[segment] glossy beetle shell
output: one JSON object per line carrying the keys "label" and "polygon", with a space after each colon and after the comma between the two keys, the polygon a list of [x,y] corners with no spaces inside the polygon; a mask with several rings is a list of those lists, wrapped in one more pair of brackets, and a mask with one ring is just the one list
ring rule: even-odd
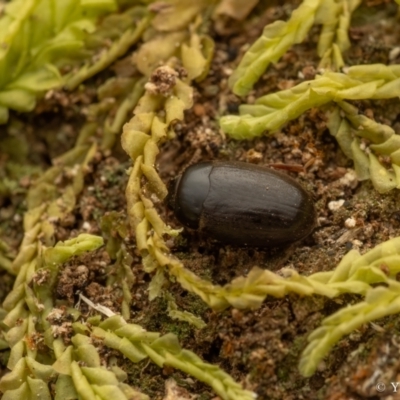
{"label": "glossy beetle shell", "polygon": [[239,162],[215,162],[203,162],[189,167],[174,182],[169,197],[169,203],[179,221],[187,227],[201,230],[206,235],[221,242],[237,245],[262,247],[279,245],[299,240],[304,238],[311,233],[315,224],[315,212],[312,197],[295,180],[284,174],[265,167]]}

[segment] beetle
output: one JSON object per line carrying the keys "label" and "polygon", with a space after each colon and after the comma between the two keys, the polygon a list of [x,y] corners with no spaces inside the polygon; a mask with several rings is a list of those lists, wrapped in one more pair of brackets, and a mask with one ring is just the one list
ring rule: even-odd
{"label": "beetle", "polygon": [[236,161],[210,161],[198,163],[187,168],[183,173],[171,182],[167,201],[179,221],[188,228],[198,229],[206,235],[222,243],[244,246],[253,246],[257,247],[276,246],[293,242],[303,239],[311,233],[315,225],[316,217],[312,196],[298,183],[292,178],[287,175],[265,167]]}

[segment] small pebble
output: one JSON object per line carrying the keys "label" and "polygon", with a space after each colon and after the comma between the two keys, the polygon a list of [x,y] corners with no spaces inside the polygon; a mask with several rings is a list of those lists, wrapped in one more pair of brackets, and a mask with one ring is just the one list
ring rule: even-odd
{"label": "small pebble", "polygon": [[358,179],[355,171],[349,169],[347,173],[341,178],[340,179],[340,183],[345,186],[351,187],[353,189],[357,186],[358,182]]}
{"label": "small pebble", "polygon": [[400,46],[396,47],[394,47],[389,53],[389,59],[390,61],[394,61],[400,54]]}
{"label": "small pebble", "polygon": [[205,108],[202,104],[198,103],[196,103],[193,108],[194,114],[199,117],[204,116],[205,114]]}
{"label": "small pebble", "polygon": [[356,221],[353,217],[349,217],[351,218],[346,219],[345,223],[344,223],[346,228],[351,229],[355,227],[356,225]]}
{"label": "small pebble", "polygon": [[339,209],[343,205],[345,201],[344,199],[339,199],[341,200],[333,201],[332,201],[328,203],[328,207],[331,211],[335,211]]}
{"label": "small pebble", "polygon": [[91,229],[92,228],[90,223],[86,221],[85,221],[82,226],[82,229],[85,231],[90,231]]}
{"label": "small pebble", "polygon": [[257,163],[261,161],[263,156],[262,153],[258,152],[253,149],[250,149],[246,154],[246,158],[247,162],[253,163]]}

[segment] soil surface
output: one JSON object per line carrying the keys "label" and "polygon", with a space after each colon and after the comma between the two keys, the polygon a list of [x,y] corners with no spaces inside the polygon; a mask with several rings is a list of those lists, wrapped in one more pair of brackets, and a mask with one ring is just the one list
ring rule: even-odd
{"label": "soil surface", "polygon": [[[257,8],[246,21],[240,23],[228,19],[211,27],[211,33],[216,45],[215,54],[208,77],[195,85],[194,107],[185,113],[185,120],[176,127],[177,137],[162,146],[157,162],[160,175],[166,183],[193,163],[206,160],[238,160],[283,170],[294,178],[312,194],[318,215],[316,228],[306,240],[284,247],[263,249],[234,247],[216,243],[195,231],[185,230],[174,243],[173,252],[191,270],[201,277],[222,285],[239,276],[246,275],[254,265],[277,272],[284,267],[290,267],[305,275],[334,269],[351,248],[364,253],[381,242],[400,235],[400,199],[396,190],[382,196],[374,190],[370,182],[357,182],[352,162],[346,158],[327,128],[327,108],[310,110],[275,133],[250,141],[232,141],[219,130],[218,116],[236,112],[241,102],[252,102],[261,95],[291,87],[305,79],[313,79],[319,63],[316,48],[320,27],[313,28],[306,41],[288,51],[279,62],[269,68],[246,99],[240,99],[229,91],[227,80],[246,49],[261,33],[264,26],[278,19],[286,19],[297,4],[289,3],[282,6],[276,4]],[[126,244],[132,258],[132,269],[136,279],[132,292],[131,321],[150,331],[176,333],[183,348],[189,349],[208,362],[217,364],[245,387],[256,392],[260,400],[330,399],[394,399],[396,394],[389,390],[379,393],[375,386],[380,380],[388,385],[399,380],[400,317],[396,315],[364,326],[341,340],[310,379],[303,378],[298,371],[299,356],[306,345],[308,335],[321,324],[322,320],[344,306],[361,301],[359,296],[347,295],[331,300],[321,296],[304,297],[290,295],[282,299],[268,297],[258,310],[228,309],[221,313],[213,312],[196,296],[187,292],[177,283],[171,283],[169,289],[179,307],[203,318],[208,327],[201,330],[169,317],[166,300],[158,298],[150,303],[147,289],[152,276],[145,273],[131,237]],[[71,148],[82,123],[81,106],[96,101],[94,89],[102,78],[94,78],[86,85],[85,94],[62,94],[71,101],[43,100],[32,115],[13,115],[9,127],[0,127],[8,137],[26,142],[25,164],[46,170],[52,159]],[[83,232],[101,234],[101,219],[106,213],[117,212],[124,221],[126,217],[125,189],[130,162],[118,144],[112,152],[98,152],[85,179],[85,188],[71,217],[56,228],[56,240],[65,240]],[[395,4],[384,1],[369,1],[354,14],[350,32],[352,47],[344,56],[346,65],[378,63],[400,63],[400,55],[389,61],[389,52],[400,43],[400,28]],[[62,267],[54,297],[72,306],[78,302],[78,292],[116,312],[120,311],[121,285],[106,286],[112,261],[104,248],[87,255],[74,258]],[[189,393],[196,394],[198,400],[218,399],[208,387],[171,368],[160,369],[147,360],[137,364],[130,363],[116,352],[105,349],[101,356],[108,360],[113,356],[128,374],[128,383],[149,395],[151,399],[164,399],[165,383],[170,376]],[[8,195],[0,199],[0,224],[2,236],[15,254],[23,235],[22,218],[26,208],[25,196],[33,178],[21,179]],[[400,100],[354,102],[361,112],[381,123],[389,124],[400,135]],[[5,272],[1,272],[0,292],[3,299],[10,290],[14,278]],[[157,209],[165,221],[177,228],[181,225],[163,204]],[[67,342],[72,333],[67,319],[60,321],[60,331]],[[1,351],[0,362],[5,373],[8,351]],[[0,168],[12,157],[4,154],[0,159]],[[81,312],[89,314],[91,310],[81,303]]]}

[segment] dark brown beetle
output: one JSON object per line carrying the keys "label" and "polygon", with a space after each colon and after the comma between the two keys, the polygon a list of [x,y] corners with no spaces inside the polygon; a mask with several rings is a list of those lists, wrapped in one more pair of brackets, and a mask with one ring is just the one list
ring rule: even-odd
{"label": "dark brown beetle", "polygon": [[315,224],[315,213],[313,201],[309,193],[302,188],[296,181],[285,174],[260,166],[239,162],[201,162],[186,169],[183,174],[174,180],[170,192],[168,202],[180,222],[188,228],[199,229],[207,235],[221,242],[237,245],[262,247],[279,245],[296,241],[304,238],[311,233]]}

